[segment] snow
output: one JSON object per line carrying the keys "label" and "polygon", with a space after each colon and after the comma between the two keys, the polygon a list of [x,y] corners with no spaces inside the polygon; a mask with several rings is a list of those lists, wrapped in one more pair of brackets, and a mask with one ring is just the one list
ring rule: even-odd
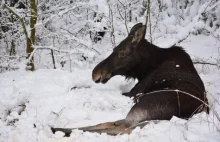
{"label": "snow", "polygon": [[[123,142],[128,141],[147,142],[155,142],[159,141],[168,142],[220,142],[220,123],[217,117],[220,116],[220,73],[219,68],[212,66],[195,65],[197,70],[205,84],[211,109],[209,115],[203,113],[197,114],[188,120],[181,119],[174,117],[169,121],[150,122],[143,129],[137,128],[129,135],[108,136],[107,134],[101,134],[84,132],[74,129],[70,138],[64,138],[62,132],[57,132],[53,135],[49,127],[75,128],[92,125],[104,122],[113,121],[125,118],[130,109],[134,104],[132,99],[121,95],[121,93],[130,91],[137,81],[126,81],[123,77],[117,76],[113,78],[106,84],[95,84],[92,80],[91,75],[94,65],[106,58],[113,50],[110,39],[111,28],[111,21],[112,19],[116,44],[120,43],[127,35],[127,31],[123,18],[120,18],[116,5],[122,5],[117,1],[90,0],[89,2],[79,2],[71,4],[58,5],[52,6],[48,12],[58,9],[63,9],[49,15],[42,15],[43,11],[39,11],[41,16],[46,19],[40,21],[35,25],[38,37],[42,40],[37,42],[37,47],[48,47],[62,51],[68,54],[55,53],[56,64],[59,69],[44,69],[51,68],[51,57],[50,52],[39,51],[35,55],[36,66],[37,70],[33,72],[25,71],[26,63],[23,61],[12,66],[20,68],[16,71],[6,72],[0,75],[0,142],[71,142],[75,141],[92,142]],[[216,14],[217,21],[213,21],[213,25],[219,22],[220,16],[219,2],[215,2],[203,0],[201,1],[191,0],[186,9],[179,9],[181,1],[163,0],[163,8],[162,12],[158,14],[156,1],[152,1],[151,16],[153,30],[152,33],[153,43],[163,48],[169,47],[175,44],[184,48],[194,61],[200,60],[212,63],[218,63],[220,57],[219,52],[220,42],[216,37],[220,37],[220,30],[217,26],[209,27],[213,17],[209,15],[208,19],[206,20],[200,15],[206,11]],[[132,10],[133,17],[132,22],[127,23],[128,29],[138,22],[145,22],[145,16],[139,14],[142,5],[137,5],[135,4],[128,7],[127,11]],[[91,40],[89,32],[103,31],[103,27],[108,27],[107,32],[103,40],[99,43],[94,44]],[[95,21],[92,17],[88,18],[87,14],[95,11],[102,17],[101,23]],[[15,47],[20,51],[25,50],[24,39],[19,38],[19,42],[24,41]],[[6,48],[4,48],[4,42],[0,41],[0,54],[6,54]],[[68,62],[64,68],[59,68],[60,61],[69,61],[71,58],[72,62]],[[109,3],[113,11],[113,19],[107,18],[111,17],[108,6]],[[83,62],[79,58],[82,54],[89,59]],[[74,8],[82,6],[82,9],[74,13]],[[3,65],[8,67],[10,62],[6,60]],[[14,36],[9,35],[8,38],[15,40]],[[146,39],[150,38],[148,29]],[[121,14],[124,15],[123,7],[121,7]],[[130,1],[121,1],[127,5]],[[85,11],[89,7],[91,11]],[[206,34],[207,30],[212,34]],[[46,32],[49,28],[51,32]],[[66,1],[60,1],[62,4]]]}
{"label": "snow", "polygon": [[[202,113],[195,115],[188,120],[185,120],[174,117],[169,121],[160,121],[157,123],[151,122],[142,129],[137,128],[129,135],[110,136],[106,134],[101,134],[85,132],[75,129],[69,138],[63,138],[63,132],[52,133],[49,126],[68,128],[73,128],[87,126],[109,121],[113,121],[125,118],[128,112],[133,105],[132,99],[121,95],[122,92],[127,92],[133,87],[136,82],[131,80],[126,82],[124,77],[117,76],[113,78],[106,84],[96,84],[92,81],[91,76],[92,68],[88,69],[83,69],[73,68],[72,72],[60,69],[40,69],[34,72],[30,72],[23,70],[8,72],[0,74],[0,105],[0,142],[22,142],[26,141],[37,142],[70,142],[74,141],[103,142],[101,141],[110,142],[117,141],[121,142],[130,141],[147,141],[151,142],[162,141],[164,142],[177,141],[185,142],[192,141],[220,142],[220,124],[215,114],[220,114],[219,96],[220,88],[219,89],[220,81],[219,70],[214,67],[209,67],[205,72],[201,66],[197,66],[198,71],[204,82],[206,87],[211,108],[209,115]],[[220,44],[219,42],[214,42],[216,38],[201,36],[190,36],[185,40],[181,44],[188,53],[194,58],[201,58],[208,59],[212,56],[214,59],[218,55],[216,52]],[[100,55],[100,59],[109,54],[105,52],[106,55]],[[162,39],[159,43],[164,44]]]}
{"label": "snow", "polygon": [[172,5],[172,0],[164,0],[163,3],[168,7],[172,7],[173,3]]}
{"label": "snow", "polygon": [[55,133],[55,139],[61,138],[65,136],[65,133],[64,133],[60,131],[59,131]]}
{"label": "snow", "polygon": [[[0,104],[0,112],[1,120],[4,126],[0,128],[0,132],[1,136],[0,141],[4,141],[4,139],[8,139],[8,141],[13,141],[14,137],[16,137],[17,141],[22,141],[31,137],[31,141],[41,140],[45,137],[49,137],[53,134],[49,130],[49,126],[60,127],[76,127],[90,125],[106,121],[111,121],[124,118],[133,104],[131,99],[121,95],[120,87],[127,91],[125,85],[129,86],[130,82],[119,83],[125,79],[119,77],[120,82],[115,82],[114,79],[108,83],[108,87],[103,85],[93,84],[91,77],[91,70],[79,70],[75,69],[72,74],[71,72],[60,70],[39,70],[35,72],[18,71],[5,73],[0,75],[1,80],[0,83],[1,89],[0,95],[5,99],[1,99]],[[18,116],[18,112],[11,111],[23,104],[26,106],[25,110]],[[71,90],[72,87],[78,87],[78,89]],[[12,122],[12,126],[8,125]],[[17,129],[13,130],[14,126]]]}
{"label": "snow", "polygon": [[194,2],[190,9],[190,16],[191,18],[196,16],[198,13],[200,2],[198,1],[194,1]]}

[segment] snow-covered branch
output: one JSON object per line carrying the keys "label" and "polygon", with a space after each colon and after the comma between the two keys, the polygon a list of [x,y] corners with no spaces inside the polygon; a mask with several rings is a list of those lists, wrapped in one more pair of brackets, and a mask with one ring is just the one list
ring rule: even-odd
{"label": "snow-covered branch", "polygon": [[23,28],[24,33],[27,39],[29,38],[26,26],[25,25],[24,18],[20,16],[14,11],[11,9],[13,8],[11,8],[5,4],[4,3],[3,8],[9,9],[8,10],[14,14],[12,15],[14,15],[19,19],[20,19],[21,24]]}

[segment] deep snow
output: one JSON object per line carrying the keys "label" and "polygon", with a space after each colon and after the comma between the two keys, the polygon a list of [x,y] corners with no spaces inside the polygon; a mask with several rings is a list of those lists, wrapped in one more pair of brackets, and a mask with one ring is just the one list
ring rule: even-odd
{"label": "deep snow", "polygon": [[[106,84],[96,84],[92,82],[91,75],[92,69],[80,69],[74,68],[71,72],[60,69],[55,70],[49,69],[41,69],[34,72],[29,72],[22,70],[4,73],[0,75],[0,142],[34,142],[38,141],[45,142],[69,142],[82,141],[95,142],[100,141],[104,142],[108,141],[119,142],[127,141],[160,142],[220,142],[220,124],[213,110],[220,115],[220,87],[220,73],[218,67],[196,65],[197,69],[205,84],[208,94],[209,101],[212,108],[209,115],[203,113],[195,115],[188,120],[185,120],[174,117],[169,121],[161,121],[158,123],[151,122],[142,129],[137,128],[129,135],[110,136],[103,134],[84,132],[77,130],[73,130],[70,138],[62,138],[62,133],[52,134],[49,126],[58,127],[81,127],[109,121],[113,121],[124,118],[133,105],[132,99],[121,95],[122,92],[129,91],[136,82],[131,80],[127,81],[122,77],[118,76],[113,78]],[[215,62],[215,59],[218,58],[218,48],[220,44],[216,39],[210,36],[200,36],[190,36],[185,40],[181,44],[193,59],[198,57],[210,62]],[[168,43],[166,39],[160,39],[160,45],[165,48]]]}

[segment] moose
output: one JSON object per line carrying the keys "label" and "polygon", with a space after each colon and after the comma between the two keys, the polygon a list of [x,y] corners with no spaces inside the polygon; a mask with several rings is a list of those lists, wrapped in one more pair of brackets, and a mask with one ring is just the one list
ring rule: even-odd
{"label": "moose", "polygon": [[[208,101],[206,97],[205,88],[203,83],[194,66],[190,56],[186,53],[182,47],[177,46],[173,46],[169,48],[161,48],[148,42],[145,38],[146,30],[146,26],[141,23],[139,23],[133,26],[128,36],[116,47],[114,49],[111,55],[97,65],[92,72],[92,78],[94,82],[105,84],[108,80],[114,76],[119,75],[125,76],[127,78],[133,78],[138,79],[138,83],[132,88],[130,92],[123,93],[123,95],[134,98],[135,103],[127,115],[125,119],[120,120],[113,122],[107,122],[93,126],[78,128],[74,128],[85,131],[101,133],[106,133],[110,135],[125,134],[129,134],[137,126],[144,127],[150,120],[169,120],[174,116],[185,119],[189,118],[194,114],[204,111],[208,113]],[[55,128],[51,128],[54,133],[57,131],[63,131],[67,137],[71,134],[72,129]]]}

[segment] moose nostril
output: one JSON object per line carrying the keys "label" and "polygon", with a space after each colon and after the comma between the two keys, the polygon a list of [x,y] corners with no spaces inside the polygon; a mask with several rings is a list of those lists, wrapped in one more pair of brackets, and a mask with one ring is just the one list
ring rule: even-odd
{"label": "moose nostril", "polygon": [[101,81],[101,77],[97,80],[95,80],[95,83],[99,83]]}
{"label": "moose nostril", "polygon": [[93,81],[97,83],[101,82],[101,77],[102,79],[101,74],[93,74]]}

